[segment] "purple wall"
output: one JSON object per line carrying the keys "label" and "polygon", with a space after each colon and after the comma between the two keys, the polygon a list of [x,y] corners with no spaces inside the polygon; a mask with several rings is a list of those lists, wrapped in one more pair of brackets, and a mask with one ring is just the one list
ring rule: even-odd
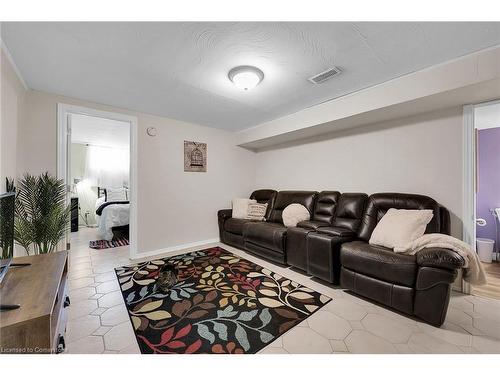
{"label": "purple wall", "polygon": [[488,224],[484,227],[476,226],[477,232],[477,237],[489,238],[496,241],[495,226],[494,218],[489,211],[492,208],[500,207],[500,128],[493,128],[489,129],[483,129],[478,131],[478,186],[476,206],[476,217],[485,219]]}

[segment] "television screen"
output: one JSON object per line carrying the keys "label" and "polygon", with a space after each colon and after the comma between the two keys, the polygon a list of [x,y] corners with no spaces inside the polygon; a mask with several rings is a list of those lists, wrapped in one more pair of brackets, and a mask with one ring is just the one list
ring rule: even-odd
{"label": "television screen", "polygon": [[5,274],[13,256],[14,246],[14,211],[15,193],[6,193],[4,194],[0,194],[0,267],[0,282],[1,282]]}

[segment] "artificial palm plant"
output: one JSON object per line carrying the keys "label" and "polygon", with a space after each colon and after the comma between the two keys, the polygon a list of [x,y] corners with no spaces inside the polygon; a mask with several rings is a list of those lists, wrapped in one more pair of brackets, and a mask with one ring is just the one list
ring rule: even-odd
{"label": "artificial palm plant", "polygon": [[27,253],[30,254],[32,249],[35,254],[49,253],[55,250],[59,242],[64,238],[69,222],[70,207],[66,202],[66,194],[65,185],[63,181],[51,176],[47,172],[39,176],[34,176],[26,173],[18,182],[15,208],[16,212],[14,237],[17,242],[26,249]]}

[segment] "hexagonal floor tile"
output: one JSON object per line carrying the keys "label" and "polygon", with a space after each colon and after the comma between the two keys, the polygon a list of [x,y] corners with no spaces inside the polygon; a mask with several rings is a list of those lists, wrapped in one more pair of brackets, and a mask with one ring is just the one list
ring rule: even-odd
{"label": "hexagonal floor tile", "polygon": [[361,322],[364,327],[370,332],[393,343],[403,343],[407,342],[412,332],[412,329],[406,325],[398,322],[385,316],[378,314],[368,314]]}
{"label": "hexagonal floor tile", "polygon": [[331,340],[343,340],[352,330],[350,325],[348,321],[339,317],[332,313],[328,311],[318,311],[307,319],[309,327],[324,337]]}
{"label": "hexagonal floor tile", "polygon": [[482,353],[495,354],[500,354],[500,341],[490,337],[478,336],[474,336],[472,339],[472,347],[476,349],[480,352]]}
{"label": "hexagonal floor tile", "polygon": [[112,281],[107,281],[100,284],[101,285],[96,286],[96,289],[97,293],[107,293],[115,291],[117,291],[120,289],[119,286],[118,281],[114,280],[110,280]]}
{"label": "hexagonal floor tile", "polygon": [[130,322],[124,322],[114,327],[110,330],[104,335],[104,341],[106,350],[121,350],[126,348],[136,343],[136,339]]}
{"label": "hexagonal floor tile", "polygon": [[341,353],[348,352],[348,349],[343,340],[329,340],[334,353]]}
{"label": "hexagonal floor tile", "polygon": [[98,282],[103,282],[117,280],[117,279],[115,271],[111,271],[105,273],[99,274],[95,277],[95,281]]}
{"label": "hexagonal floor tile", "polygon": [[90,277],[82,277],[84,278],[72,279],[68,280],[69,286],[69,290],[72,291],[81,288],[86,287],[94,283],[94,279]]}
{"label": "hexagonal floor tile", "polygon": [[431,336],[425,333],[413,333],[410,338],[408,342],[409,347],[413,350],[418,353],[446,354],[463,353],[457,346],[449,343],[436,337]]}
{"label": "hexagonal floor tile", "polygon": [[366,309],[362,306],[346,298],[338,298],[340,299],[335,299],[326,305],[327,309],[331,312],[340,317],[347,320],[360,320],[365,317],[367,313]]}
{"label": "hexagonal floor tile", "polygon": [[472,317],[464,312],[459,310],[452,307],[449,307],[447,312],[446,321],[456,324],[465,328],[465,326],[472,326]]}
{"label": "hexagonal floor tile", "polygon": [[366,331],[360,331],[356,330],[351,332],[347,338],[344,341],[350,353],[364,354],[379,353],[397,353],[397,351],[393,344],[386,340],[385,340]]}
{"label": "hexagonal floor tile", "polygon": [[134,344],[127,347],[119,351],[121,352],[118,353],[123,354],[141,354],[140,350],[136,342]]}
{"label": "hexagonal floor tile", "polygon": [[310,328],[302,327],[296,327],[287,332],[283,337],[283,347],[288,353],[295,354],[315,354],[332,353],[332,349],[328,340]]}
{"label": "hexagonal floor tile", "polygon": [[124,305],[118,305],[110,308],[101,315],[101,321],[102,325],[107,325],[114,326],[124,322],[128,321],[129,319],[128,313]]}
{"label": "hexagonal floor tile", "polygon": [[75,341],[91,334],[95,331],[100,327],[100,320],[98,316],[87,315],[83,317],[75,320],[68,321],[66,328],[66,342]]}
{"label": "hexagonal floor tile", "polygon": [[269,346],[265,348],[258,352],[258,354],[289,354],[286,350],[282,348],[272,347]]}
{"label": "hexagonal floor tile", "polygon": [[[487,333],[488,336],[491,336],[499,340],[500,340],[500,322],[496,320],[491,319],[484,317],[476,317],[478,318],[473,318],[473,326],[483,332]],[[497,313],[498,315],[498,310]]]}
{"label": "hexagonal floor tile", "polygon": [[72,302],[75,302],[79,300],[88,299],[92,297],[96,293],[95,288],[91,287],[83,287],[69,292],[68,294]]}
{"label": "hexagonal floor tile", "polygon": [[99,354],[104,352],[104,346],[103,341],[101,336],[88,336],[68,344],[66,352],[70,354]]}
{"label": "hexagonal floor tile", "polygon": [[103,296],[98,299],[98,303],[100,307],[112,307],[117,305],[124,304],[123,296],[122,295],[121,291],[115,291],[103,295]]}
{"label": "hexagonal floor tile", "polygon": [[69,307],[68,316],[69,320],[77,319],[81,317],[85,316],[96,310],[98,306],[96,300],[84,299],[86,300],[81,300],[74,302],[72,301]]}
{"label": "hexagonal floor tile", "polygon": [[97,330],[92,333],[92,335],[97,336],[104,336],[109,330],[113,328],[114,327],[108,326],[100,326]]}
{"label": "hexagonal floor tile", "polygon": [[447,342],[454,345],[461,346],[470,346],[472,341],[472,335],[468,332],[459,326],[449,322],[445,322],[442,326],[438,328],[429,325],[425,323],[417,323],[422,332]]}

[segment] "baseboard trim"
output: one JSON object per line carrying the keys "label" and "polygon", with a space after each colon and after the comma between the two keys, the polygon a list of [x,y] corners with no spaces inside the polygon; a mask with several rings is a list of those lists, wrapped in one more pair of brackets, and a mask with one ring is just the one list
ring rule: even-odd
{"label": "baseboard trim", "polygon": [[174,246],[170,247],[153,250],[147,252],[143,252],[134,254],[130,259],[135,260],[146,258],[159,255],[167,255],[170,253],[191,248],[219,242],[220,242],[219,238],[211,238],[213,239],[208,239]]}

